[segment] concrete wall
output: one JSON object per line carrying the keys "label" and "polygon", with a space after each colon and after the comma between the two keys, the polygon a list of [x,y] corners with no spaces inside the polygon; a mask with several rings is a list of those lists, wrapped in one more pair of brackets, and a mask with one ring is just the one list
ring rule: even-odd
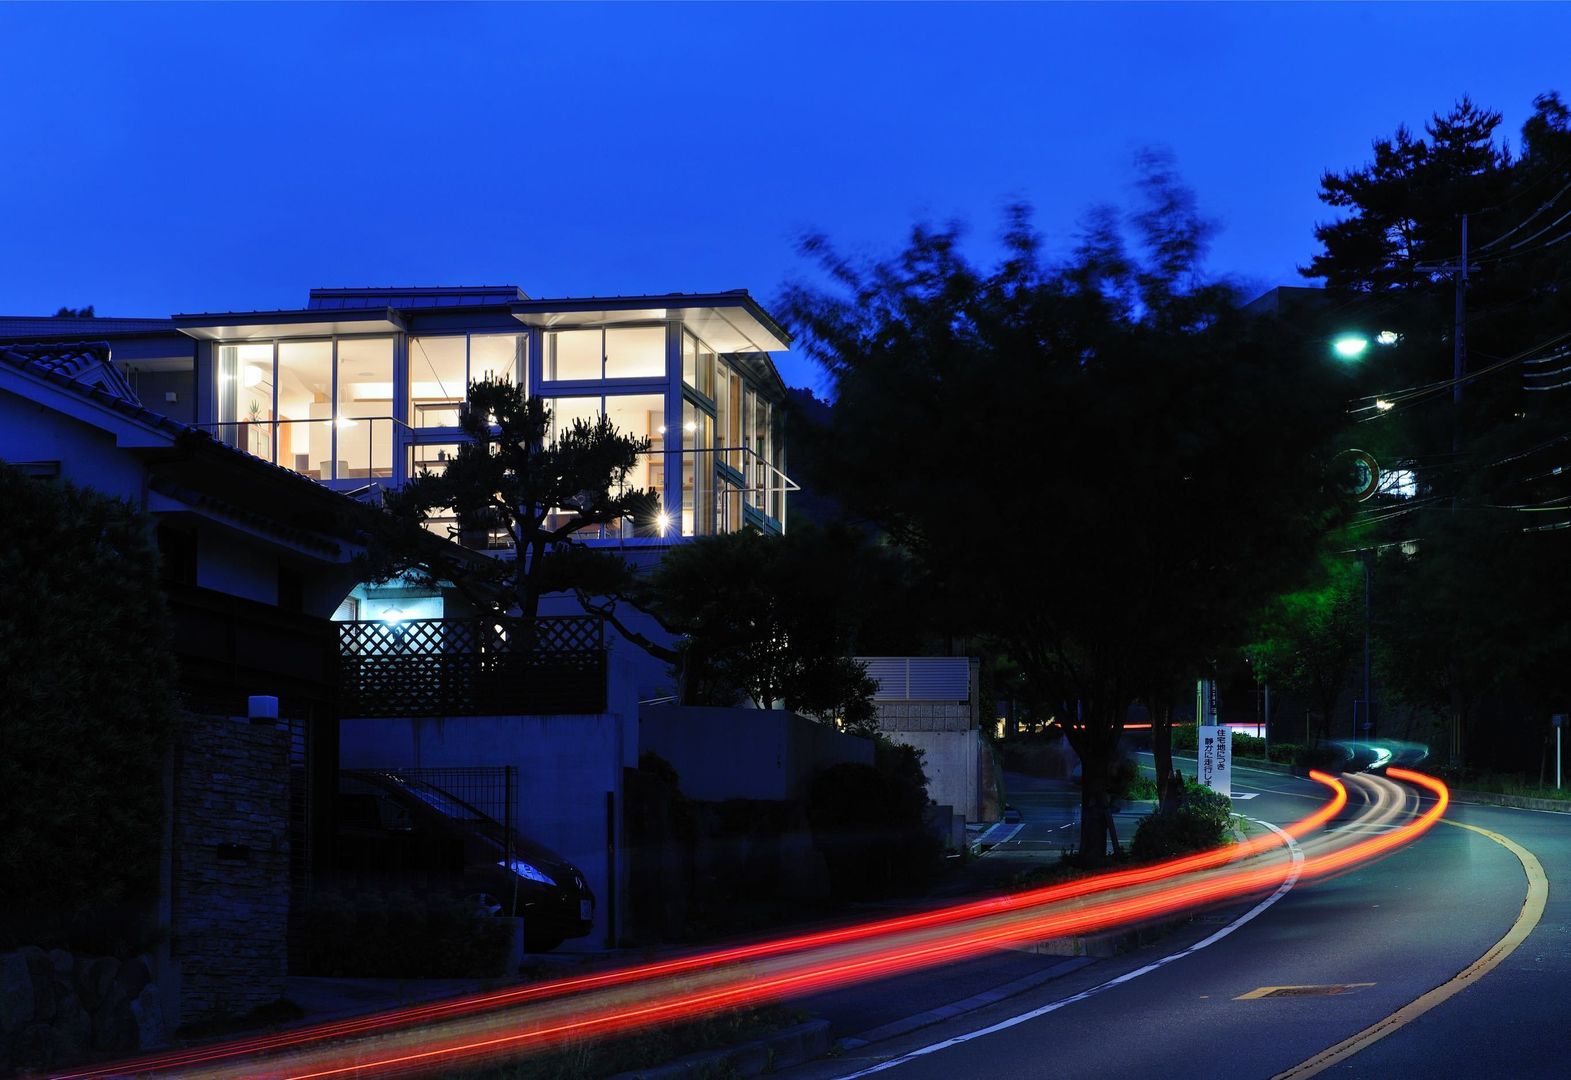
{"label": "concrete wall", "polygon": [[183,718],[172,757],[166,898],[170,937],[161,947],[156,980],[164,992],[164,1008],[171,1030],[180,1023],[239,1016],[282,998],[287,965],[286,932],[289,907],[289,773],[287,733],[271,725],[253,725],[245,718],[188,715]]}
{"label": "concrete wall", "polygon": [[595,715],[505,716],[441,718],[345,718],[340,723],[340,766],[346,768],[517,766],[519,774],[515,812],[518,831],[561,854],[581,871],[596,896],[596,926],[589,936],[565,942],[562,951],[598,949],[622,938],[626,875],[622,846],[623,768],[636,766],[638,750],[636,697],[628,670],[613,655],[608,690],[609,712]]}
{"label": "concrete wall", "polygon": [[968,821],[982,820],[984,815],[980,795],[980,739],[978,731],[884,731],[893,742],[916,747],[924,752],[923,767],[928,780],[928,795],[936,803],[953,807],[955,813]]}
{"label": "concrete wall", "polygon": [[788,712],[733,708],[646,706],[640,710],[640,751],[657,753],[676,769],[683,794],[692,799],[714,801],[736,798],[779,800],[806,797],[813,777],[828,766],[843,762],[873,763],[873,743],[869,740],[840,733],[824,725]]}
{"label": "concrete wall", "polygon": [[930,701],[880,698],[874,701],[880,730],[894,742],[912,746],[924,751],[924,769],[929,781],[929,797],[939,804],[952,806],[956,814],[971,822],[988,818],[987,788],[982,779],[983,763],[979,727],[979,661],[970,660],[967,701]]}

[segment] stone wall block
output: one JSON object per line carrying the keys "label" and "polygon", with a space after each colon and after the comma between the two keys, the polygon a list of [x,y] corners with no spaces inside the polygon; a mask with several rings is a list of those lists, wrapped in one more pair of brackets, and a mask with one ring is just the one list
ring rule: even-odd
{"label": "stone wall block", "polygon": [[93,1048],[110,1052],[127,1052],[137,1049],[138,1030],[137,1023],[131,1009],[131,1001],[119,986],[113,986],[92,1016],[91,1024]]}
{"label": "stone wall block", "polygon": [[17,953],[11,953],[0,956],[0,1032],[10,1035],[19,1032],[34,1020],[34,994],[27,962],[24,956]]}
{"label": "stone wall block", "polygon": [[145,985],[130,1006],[137,1028],[137,1047],[143,1051],[164,1045],[167,1040],[160,996],[155,985]]}
{"label": "stone wall block", "polygon": [[68,951],[61,949],[51,949],[48,954],[58,981],[62,982],[69,987],[72,983],[73,975],[76,960]]}
{"label": "stone wall block", "polygon": [[119,966],[118,961],[108,957],[99,957],[78,962],[76,986],[77,993],[86,1009],[91,1012],[97,1009],[113,984]]}
{"label": "stone wall block", "polygon": [[89,1048],[91,1042],[92,1028],[91,1019],[75,993],[64,993],[59,999],[53,1026],[59,1039],[59,1049],[66,1058],[78,1055]]}
{"label": "stone wall block", "polygon": [[19,950],[27,965],[34,998],[33,1018],[36,1022],[47,1023],[55,1017],[55,1005],[54,966],[46,951],[29,945]]}

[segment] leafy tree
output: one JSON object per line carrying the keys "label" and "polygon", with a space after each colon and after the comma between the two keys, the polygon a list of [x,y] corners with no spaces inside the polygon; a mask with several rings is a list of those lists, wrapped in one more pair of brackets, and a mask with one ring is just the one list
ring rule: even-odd
{"label": "leafy tree", "polygon": [[1257,631],[1257,640],[1245,650],[1258,678],[1278,688],[1307,696],[1318,709],[1321,739],[1331,737],[1332,717],[1361,656],[1364,626],[1362,569],[1345,557],[1325,560],[1321,580],[1312,587],[1284,595],[1263,612]]}
{"label": "leafy tree", "polygon": [[66,306],[60,307],[53,316],[57,318],[95,318],[94,305],[88,305],[80,308],[73,308]]}
{"label": "leafy tree", "polygon": [[784,297],[784,312],[833,381],[835,471],[817,480],[908,549],[971,627],[997,636],[1042,712],[1057,714],[1083,764],[1082,857],[1097,862],[1105,855],[1109,776],[1127,709],[1160,675],[1199,668],[1211,657],[1243,643],[1249,618],[1268,597],[1300,585],[1343,501],[1329,461],[1340,410],[1335,380],[1325,365],[1294,352],[1285,330],[1243,317],[1230,290],[1201,281],[1197,267],[1207,230],[1164,162],[1143,166],[1144,207],[1132,220],[1143,250],[1128,252],[1112,210],[1093,217],[1081,246],[1061,263],[1049,263],[1022,207],[1011,212],[1003,237],[1005,258],[991,271],[974,266],[960,251],[961,230],[918,227],[899,256],[864,267],[853,265],[818,236],[803,245],[836,282],[830,290],[794,285]]}
{"label": "leafy tree", "polygon": [[[375,573],[383,578],[411,570],[450,580],[479,608],[505,613],[514,610],[525,619],[535,619],[542,594],[570,588],[596,576],[616,576],[620,567],[590,555],[573,534],[585,527],[630,519],[639,527],[652,530],[660,507],[657,493],[626,485],[649,441],[624,435],[604,416],[592,421],[578,419],[551,439],[551,411],[540,397],[531,397],[509,381],[485,379],[470,384],[467,402],[459,414],[465,440],[440,474],[424,471],[384,500],[395,524],[382,539]],[[477,559],[431,568],[428,549],[412,541],[409,530],[423,525],[435,510],[456,513],[458,539],[503,530],[515,554],[512,560]]]}
{"label": "leafy tree", "polygon": [[[870,730],[874,716],[870,698],[875,686],[852,654],[892,640],[891,624],[910,635],[917,624],[904,559],[851,528],[806,526],[782,536],[769,536],[752,529],[696,539],[673,549],[644,578],[635,578],[609,600],[580,596],[587,608],[607,614],[625,634],[677,666],[680,699],[686,704],[731,704],[744,695],[760,708],[772,708],[777,701],[791,711],[835,718],[853,729]],[[622,625],[615,608],[618,598],[634,602],[680,640],[675,648],[663,648]]]}
{"label": "leafy tree", "polygon": [[125,503],[64,483],[35,480],[0,462],[0,504],[6,508],[8,527],[0,538],[0,785],[0,882],[0,949],[21,944],[80,944],[89,948],[131,947],[156,893],[163,800],[159,779],[176,712],[170,630],[157,581],[157,561],[146,522]]}
{"label": "leafy tree", "polygon": [[[1449,715],[1452,759],[1460,759],[1482,704],[1491,697],[1517,692],[1552,708],[1556,667],[1536,644],[1560,639],[1565,611],[1557,543],[1566,533],[1523,531],[1564,529],[1571,503],[1557,448],[1564,447],[1564,392],[1532,392],[1525,387],[1554,382],[1531,375],[1564,366],[1556,357],[1571,330],[1571,225],[1571,112],[1553,92],[1537,98],[1515,154],[1499,134],[1500,115],[1464,100],[1426,125],[1424,138],[1404,130],[1375,143],[1373,163],[1322,179],[1322,198],[1342,216],[1316,230],[1323,247],[1304,272],[1327,281],[1329,306],[1320,323],[1322,333],[1354,324],[1402,332],[1401,346],[1370,358],[1365,375],[1367,422],[1358,426],[1358,443],[1385,464],[1415,471],[1418,499],[1377,498],[1359,515],[1354,542],[1382,550],[1375,578],[1383,671],[1393,692]],[[1470,232],[1462,343],[1469,380],[1457,391],[1451,381],[1456,342],[1459,255],[1463,214]],[[1372,411],[1378,397],[1395,403],[1387,412]]]}

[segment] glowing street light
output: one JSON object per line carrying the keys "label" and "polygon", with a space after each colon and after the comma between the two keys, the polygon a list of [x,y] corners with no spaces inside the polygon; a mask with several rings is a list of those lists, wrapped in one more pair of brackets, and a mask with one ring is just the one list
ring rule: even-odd
{"label": "glowing street light", "polygon": [[1334,339],[1332,343],[1332,349],[1338,358],[1349,361],[1358,360],[1364,355],[1368,348],[1370,343],[1368,338],[1360,334],[1343,334]]}

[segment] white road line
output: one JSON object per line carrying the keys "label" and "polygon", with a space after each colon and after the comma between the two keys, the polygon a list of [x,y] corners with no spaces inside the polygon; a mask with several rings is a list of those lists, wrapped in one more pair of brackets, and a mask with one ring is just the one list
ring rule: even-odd
{"label": "white road line", "polygon": [[1150,973],[1172,962],[1197,952],[1221,940],[1260,915],[1284,896],[1299,879],[1305,854],[1294,838],[1272,823],[1251,819],[1280,836],[1289,847],[1292,857],[1292,865],[1287,877],[1274,893],[1234,921],[1194,945],[1082,992],[975,1030],[926,1046],[859,1071],[843,1075],[838,1080],[850,1080],[888,1070],[918,1058],[1016,1026],[1086,999]]}
{"label": "white road line", "polygon": [[991,835],[994,829],[1002,827],[1002,822],[991,828],[978,839],[977,843],[988,843],[994,848],[1013,839],[1024,827],[1023,823],[1015,825],[1008,831],[995,838]]}

